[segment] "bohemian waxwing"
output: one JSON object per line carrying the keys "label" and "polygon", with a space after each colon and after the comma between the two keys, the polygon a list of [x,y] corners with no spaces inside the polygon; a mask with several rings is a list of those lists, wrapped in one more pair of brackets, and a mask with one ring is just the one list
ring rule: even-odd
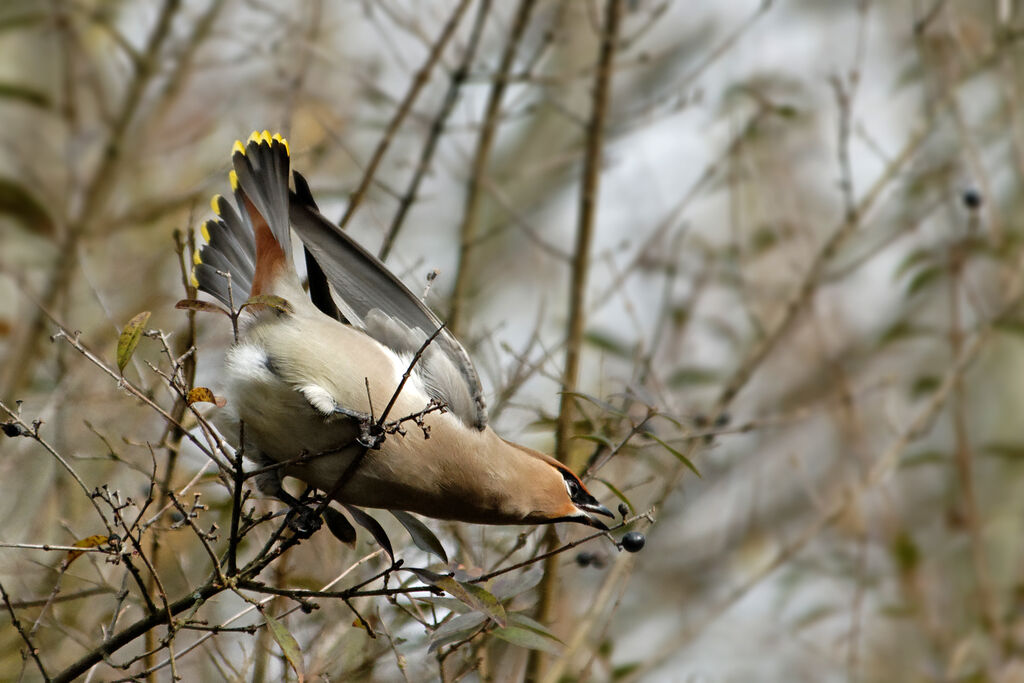
{"label": "bohemian waxwing", "polygon": [[[194,284],[234,309],[252,297],[261,296],[264,305],[247,307],[237,342],[226,352],[227,400],[245,425],[245,453],[259,464],[288,463],[258,480],[261,490],[295,503],[280,485],[282,476],[294,476],[346,505],[409,511],[436,518],[488,524],[531,524],[572,521],[606,529],[594,514],[612,516],[569,469],[546,454],[503,440],[489,427],[479,378],[464,348],[432,312],[379,261],[319,213],[303,177],[294,172],[295,191],[289,190],[289,148],[285,139],[264,131],[234,145],[231,178],[235,205],[218,195],[211,202],[217,217],[201,227],[206,243],[195,257]],[[305,247],[310,293],[305,292],[291,258],[292,229]],[[393,424],[400,418],[419,415],[398,432]],[[383,410],[392,403],[383,427],[378,425]]]}

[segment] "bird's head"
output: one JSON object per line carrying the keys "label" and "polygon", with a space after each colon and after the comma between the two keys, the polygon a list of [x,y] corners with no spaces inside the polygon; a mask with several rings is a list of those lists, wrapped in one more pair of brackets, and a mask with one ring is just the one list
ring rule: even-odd
{"label": "bird's head", "polygon": [[594,515],[599,515],[614,518],[613,513],[593,496],[575,474],[563,464],[543,453],[516,444],[508,443],[533,458],[529,482],[531,505],[524,521],[532,523],[551,523],[567,521],[580,523],[602,530],[608,530],[607,525]]}

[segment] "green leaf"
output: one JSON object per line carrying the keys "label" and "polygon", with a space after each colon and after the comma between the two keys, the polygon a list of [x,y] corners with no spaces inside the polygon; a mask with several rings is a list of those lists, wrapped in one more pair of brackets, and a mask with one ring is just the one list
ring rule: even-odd
{"label": "green leaf", "polygon": [[43,91],[24,84],[7,82],[0,82],[0,99],[13,100],[34,107],[42,109],[52,109],[52,101],[48,94]]}
{"label": "green leaf", "polygon": [[594,442],[604,446],[610,449],[614,449],[615,445],[607,438],[599,434],[582,434],[578,435],[575,435],[571,438]]}
{"label": "green leaf", "polygon": [[626,678],[641,667],[641,662],[629,662],[615,667],[612,672],[612,680],[617,681]]}
{"label": "green leaf", "polygon": [[591,395],[581,392],[567,392],[572,396],[582,399],[592,404],[601,409],[605,412],[614,415],[621,416],[625,416],[621,409],[603,400]]}
{"label": "green leaf", "polygon": [[432,531],[418,519],[406,512],[398,510],[391,510],[392,515],[402,524],[409,533],[415,545],[423,551],[433,554],[447,564],[449,560],[443,546],[440,541]]}
{"label": "green leaf", "polygon": [[671,387],[676,388],[688,386],[713,384],[720,380],[720,373],[710,368],[694,366],[687,366],[676,369],[668,379],[667,382]]}
{"label": "green leaf", "polygon": [[598,349],[619,357],[627,358],[631,358],[633,354],[631,349],[628,344],[616,338],[608,332],[593,330],[585,333],[584,338],[585,342]]}
{"label": "green leaf", "polygon": [[595,479],[603,484],[618,498],[629,508],[631,514],[636,514],[636,510],[632,503],[625,495],[625,494],[610,482],[600,477],[595,477]]}
{"label": "green leaf", "polygon": [[683,464],[696,474],[699,478],[701,476],[698,470],[688,458],[679,451],[668,444],[655,434],[652,431],[644,435],[652,439],[657,442],[673,455]]}
{"label": "green leaf", "polygon": [[921,555],[920,549],[911,535],[904,530],[896,536],[891,545],[891,553],[901,574],[905,574],[913,571],[920,565]]}
{"label": "green leaf", "polygon": [[944,465],[951,462],[952,456],[948,453],[936,450],[925,450],[908,455],[902,458],[899,465],[902,468],[906,468],[927,465]]}
{"label": "green leaf", "polygon": [[[499,600],[504,601],[519,595],[535,587],[543,577],[544,573],[543,569],[539,567],[534,567],[520,574],[507,573],[496,578],[490,583],[490,590]],[[512,615],[509,615],[510,620]]]}
{"label": "green leaf", "polygon": [[145,327],[151,315],[150,311],[143,311],[132,318],[125,326],[121,332],[118,340],[116,358],[119,371],[123,374],[124,369],[130,360],[137,346]]}
{"label": "green leaf", "polygon": [[54,223],[50,212],[42,202],[20,182],[0,177],[0,214],[8,215],[18,220],[31,232],[47,236],[55,234]]}
{"label": "green leaf", "polygon": [[998,319],[994,324],[994,328],[998,331],[1018,336],[1024,336],[1024,321],[1019,318],[1007,318],[1005,319]]}
{"label": "green leaf", "polygon": [[896,269],[893,277],[898,280],[911,271],[922,265],[932,265],[936,255],[934,251],[930,249],[918,249],[909,253],[902,261]]}
{"label": "green leaf", "polygon": [[487,621],[487,616],[478,612],[473,612],[454,617],[440,626],[431,634],[428,652],[432,652],[445,645],[466,639],[481,629],[482,625]]}
{"label": "green leaf", "polygon": [[[417,601],[432,605],[436,607],[452,611],[457,614],[464,614],[469,611],[469,607],[459,600],[449,597],[429,595],[421,595],[414,597]],[[477,611],[472,613],[479,614]]]}
{"label": "green leaf", "polygon": [[5,12],[3,19],[0,23],[0,36],[5,32],[45,25],[45,26],[51,26],[53,21],[52,10],[45,10],[39,11],[26,10],[19,14],[12,12]]}
{"label": "green leaf", "polygon": [[545,626],[536,620],[523,613],[513,613],[508,616],[510,624],[533,631],[564,646],[564,642],[556,636]]}
{"label": "green leaf", "polygon": [[900,341],[912,339],[916,337],[927,337],[930,331],[926,328],[918,326],[904,320],[900,320],[895,323],[885,330],[879,338],[878,345],[881,347]]}
{"label": "green leaf", "polygon": [[230,317],[228,310],[217,304],[211,302],[195,299],[181,299],[175,305],[175,309],[191,310],[203,312],[219,313]]}
{"label": "green leaf", "polygon": [[1005,442],[992,442],[985,444],[982,448],[983,452],[987,455],[999,457],[1012,460],[1024,458],[1024,444]]}
{"label": "green leaf", "polygon": [[259,294],[248,299],[240,308],[240,310],[249,307],[267,307],[275,310],[280,313],[289,314],[293,313],[293,307],[287,300],[279,296],[267,294]]}
{"label": "green leaf", "polygon": [[561,649],[556,642],[532,630],[515,626],[509,626],[494,629],[491,633],[496,637],[517,646],[529,649],[542,651],[557,655],[561,653]]}
{"label": "green leaf", "polygon": [[778,234],[775,228],[769,225],[764,225],[755,230],[750,240],[752,249],[755,254],[759,254],[771,248],[777,244],[779,240]]}
{"label": "green leaf", "polygon": [[932,393],[937,390],[941,383],[939,377],[934,375],[925,375],[916,378],[911,386],[910,391],[912,397],[919,398]]}
{"label": "green leaf", "polygon": [[304,680],[304,674],[301,650],[295,638],[283,624],[264,612],[263,616],[268,628],[269,633],[281,649],[287,661],[296,674],[300,683]]}
{"label": "green leaf", "polygon": [[922,290],[934,281],[938,280],[944,270],[936,266],[931,266],[922,269],[915,274],[907,284],[905,292],[906,296],[910,297]]}
{"label": "green leaf", "polygon": [[504,627],[507,623],[506,614],[504,608],[495,596],[478,585],[469,583],[460,582],[451,577],[438,574],[425,569],[411,568],[408,570],[415,574],[423,581],[442,590],[495,621],[498,625]]}
{"label": "green leaf", "polygon": [[837,613],[837,607],[830,605],[820,605],[811,608],[805,611],[794,620],[791,626],[795,631],[803,630]]}

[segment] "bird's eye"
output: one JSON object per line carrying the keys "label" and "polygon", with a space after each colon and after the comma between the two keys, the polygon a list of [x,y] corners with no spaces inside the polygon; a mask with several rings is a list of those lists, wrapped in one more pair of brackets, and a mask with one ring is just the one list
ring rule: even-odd
{"label": "bird's eye", "polygon": [[573,479],[565,478],[565,484],[569,497],[574,500],[580,495],[581,491],[579,484]]}

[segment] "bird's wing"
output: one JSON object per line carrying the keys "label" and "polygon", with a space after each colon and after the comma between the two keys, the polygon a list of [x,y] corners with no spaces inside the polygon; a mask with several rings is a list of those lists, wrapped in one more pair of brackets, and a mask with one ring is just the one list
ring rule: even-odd
{"label": "bird's wing", "polygon": [[[375,257],[366,251],[347,234],[321,215],[306,193],[292,196],[289,210],[292,227],[322,271],[334,292],[341,315],[380,343],[410,359],[429,337],[440,330],[435,339],[428,345],[416,367],[429,395],[443,404],[468,426],[481,430],[488,424],[480,380],[466,351],[450,331],[443,329],[441,321]],[[305,184],[296,173],[296,187]]]}

